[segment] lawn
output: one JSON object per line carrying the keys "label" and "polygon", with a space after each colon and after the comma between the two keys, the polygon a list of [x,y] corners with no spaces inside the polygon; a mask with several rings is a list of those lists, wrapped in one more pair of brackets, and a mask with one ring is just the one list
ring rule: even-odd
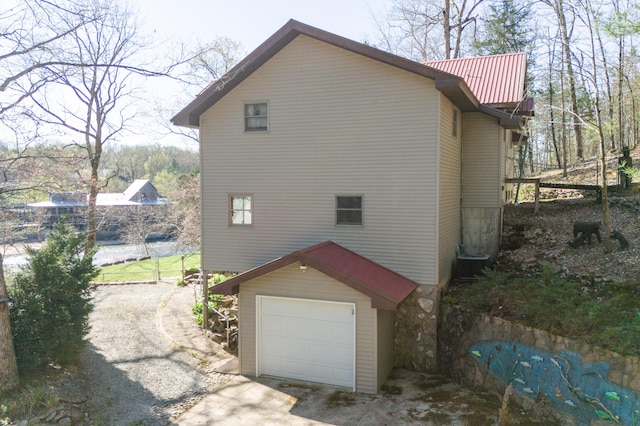
{"label": "lawn", "polygon": [[158,271],[161,278],[174,277],[178,277],[182,276],[183,260],[184,257],[184,269],[200,268],[200,253],[190,253],[192,254],[179,255],[120,264],[103,267],[96,281],[105,282],[115,282],[148,281],[158,279]]}

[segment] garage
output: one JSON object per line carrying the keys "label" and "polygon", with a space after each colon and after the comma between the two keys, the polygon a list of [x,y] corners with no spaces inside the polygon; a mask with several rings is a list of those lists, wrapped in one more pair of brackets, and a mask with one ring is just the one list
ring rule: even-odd
{"label": "garage", "polygon": [[266,375],[296,379],[354,388],[355,360],[355,305],[351,303],[340,303],[324,301],[258,296],[257,305],[258,331],[258,375]]}
{"label": "garage", "polygon": [[401,302],[418,287],[417,283],[390,270],[331,241],[327,241],[289,254],[240,274],[209,289],[213,294],[238,294],[239,360],[241,374],[252,376],[269,376],[300,380],[342,387],[365,393],[377,393],[393,367],[395,310]]}

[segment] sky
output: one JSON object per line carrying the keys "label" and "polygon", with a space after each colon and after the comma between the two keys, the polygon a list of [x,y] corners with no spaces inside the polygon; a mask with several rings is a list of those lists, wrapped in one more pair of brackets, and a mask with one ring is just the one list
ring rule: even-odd
{"label": "sky", "polygon": [[[196,46],[197,41],[205,45],[220,37],[227,37],[242,44],[243,51],[248,54],[257,47],[291,19],[316,27],[359,42],[377,39],[377,32],[373,16],[381,16],[390,4],[390,0],[180,0],[128,0],[129,5],[137,11],[139,32],[146,37],[175,43],[167,43],[166,48],[173,48],[179,42]],[[114,142],[119,145],[159,143],[184,146],[185,139],[170,135],[163,135],[166,131],[152,120],[144,119],[129,131],[120,133]],[[151,97],[173,100],[184,89],[165,80],[152,79],[145,84]],[[13,135],[0,129],[0,140],[11,140]],[[175,114],[189,102],[180,100],[175,109]],[[166,116],[167,123],[173,114]],[[160,43],[161,49],[166,44]]]}
{"label": "sky", "polygon": [[225,36],[242,43],[247,53],[252,51],[282,26],[291,18],[299,21],[356,41],[374,38],[376,31],[373,15],[379,16],[389,6],[390,0],[193,0],[132,0],[132,4],[139,9],[144,29],[148,31],[155,31],[161,38],[170,38],[177,37],[185,41],[200,39],[206,43],[216,38]]}
{"label": "sky", "polygon": [[[313,26],[356,41],[375,40],[377,33],[373,16],[381,16],[391,0],[234,0],[224,2],[219,0],[129,0],[129,4],[138,11],[139,29],[141,33],[150,35],[157,40],[166,40],[195,45],[197,41],[203,44],[209,43],[219,37],[227,37],[242,44],[243,49],[247,55],[257,47],[291,19]],[[173,135],[161,136],[153,131],[155,125],[146,121],[136,132],[121,135],[118,143],[124,145],[153,143],[182,145],[185,140]],[[149,82],[148,90],[156,96],[174,99],[182,89],[178,85],[172,88],[164,82]],[[176,114],[187,103],[174,110]],[[145,130],[144,125],[152,126]]]}

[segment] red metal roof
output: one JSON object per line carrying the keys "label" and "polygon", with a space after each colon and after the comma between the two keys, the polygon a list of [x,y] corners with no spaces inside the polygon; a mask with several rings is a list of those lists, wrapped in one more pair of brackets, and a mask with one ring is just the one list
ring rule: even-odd
{"label": "red metal roof", "polygon": [[480,103],[486,104],[497,107],[505,107],[514,106],[523,100],[524,96],[526,65],[526,52],[476,57],[425,62],[425,65],[463,78]]}
{"label": "red metal roof", "polygon": [[370,297],[373,308],[391,310],[395,310],[400,302],[410,294],[418,287],[417,283],[397,273],[331,241],[327,241],[295,252],[238,275],[209,289],[211,293],[218,294],[233,294],[239,292],[239,287],[242,283],[297,262],[313,268]]}

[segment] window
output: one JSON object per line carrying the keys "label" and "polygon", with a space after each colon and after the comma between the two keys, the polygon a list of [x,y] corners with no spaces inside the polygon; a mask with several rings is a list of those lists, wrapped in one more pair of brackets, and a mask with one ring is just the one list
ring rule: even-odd
{"label": "window", "polygon": [[458,125],[459,127],[458,118],[458,110],[454,108],[453,110],[452,119],[452,137],[457,137],[458,135]]}
{"label": "window", "polygon": [[363,225],[363,196],[336,196],[336,225]]}
{"label": "window", "polygon": [[230,225],[252,225],[252,202],[253,196],[244,194],[242,195],[230,195]]}
{"label": "window", "polygon": [[245,104],[244,108],[245,120],[245,131],[249,132],[256,131],[268,131],[268,103],[255,103],[253,104]]}

